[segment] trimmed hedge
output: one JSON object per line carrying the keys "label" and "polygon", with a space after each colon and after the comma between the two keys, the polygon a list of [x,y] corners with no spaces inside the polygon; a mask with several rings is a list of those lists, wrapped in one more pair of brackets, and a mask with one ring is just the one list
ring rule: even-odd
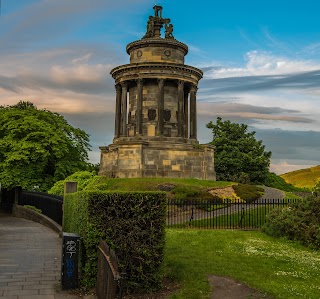
{"label": "trimmed hedge", "polygon": [[161,287],[161,279],[160,268],[163,258],[165,228],[166,192],[119,192],[97,191],[83,191],[78,193],[66,194],[64,202],[63,231],[77,233],[81,236],[83,247],[80,260],[81,266],[81,284],[88,289],[95,286],[97,274],[97,247],[100,239],[105,240],[108,245],[114,249],[119,260],[119,271],[125,273],[125,287],[128,292],[154,291]]}

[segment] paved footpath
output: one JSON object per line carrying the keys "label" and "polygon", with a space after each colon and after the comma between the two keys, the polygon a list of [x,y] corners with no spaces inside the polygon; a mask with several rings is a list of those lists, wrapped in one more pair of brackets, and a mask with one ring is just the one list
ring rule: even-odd
{"label": "paved footpath", "polygon": [[71,299],[82,298],[77,295],[73,295],[67,292],[60,291],[61,248],[62,242],[57,233],[42,225],[25,219],[13,217],[9,214],[5,214],[0,211],[0,299],[59,299],[66,298]]}

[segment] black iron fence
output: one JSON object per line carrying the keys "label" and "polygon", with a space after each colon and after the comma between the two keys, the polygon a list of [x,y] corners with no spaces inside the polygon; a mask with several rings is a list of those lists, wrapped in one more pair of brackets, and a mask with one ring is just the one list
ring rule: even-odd
{"label": "black iron fence", "polygon": [[13,189],[10,190],[1,188],[0,203],[0,210],[3,210],[8,212],[12,212],[12,208],[14,203],[15,197],[15,190]]}
{"label": "black iron fence", "polygon": [[62,213],[63,197],[54,195],[50,195],[46,193],[38,192],[26,191],[22,191],[19,197],[18,204],[21,205],[31,205],[37,208],[42,210],[42,214],[43,214],[50,218],[62,226]]}
{"label": "black iron fence", "polygon": [[223,202],[217,202],[205,200],[188,201],[176,200],[169,200],[167,208],[167,218],[166,222],[168,227],[185,228],[197,228],[220,229],[260,229],[266,220],[266,216],[271,210],[287,208],[289,204],[296,202],[298,199],[261,199],[257,201],[249,203],[239,203],[231,202],[227,200]]}

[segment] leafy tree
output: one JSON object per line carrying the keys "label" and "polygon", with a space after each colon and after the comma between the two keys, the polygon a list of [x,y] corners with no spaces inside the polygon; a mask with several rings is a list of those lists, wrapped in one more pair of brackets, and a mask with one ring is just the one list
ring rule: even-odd
{"label": "leafy tree", "polygon": [[18,186],[29,190],[34,188],[34,186],[38,186],[38,190],[45,191],[49,189],[56,181],[63,179],[76,171],[86,169],[88,157],[87,153],[90,147],[89,143],[89,136],[83,130],[71,127],[61,115],[45,110],[37,109],[31,102],[19,102],[17,105],[4,107],[0,107],[0,182],[4,188],[10,188]]}
{"label": "leafy tree", "polygon": [[211,142],[215,147],[215,168],[218,180],[237,181],[243,183],[250,181],[262,183],[264,182],[269,171],[271,152],[265,151],[265,147],[261,141],[256,140],[255,136],[255,132],[247,132],[248,126],[244,124],[233,123],[228,120],[223,122],[219,116],[215,125],[211,122],[207,124],[207,128],[212,129],[213,137],[213,141]]}
{"label": "leafy tree", "polygon": [[72,174],[63,180],[57,181],[48,192],[50,194],[58,195],[63,196],[64,194],[64,188],[65,182],[71,181],[76,182],[77,182],[77,187],[78,191],[80,191],[84,190],[87,186],[89,184],[93,182],[100,177],[97,176],[95,171],[89,172],[91,171],[79,171]]}
{"label": "leafy tree", "polygon": [[98,174],[99,172],[100,167],[100,163],[92,164],[93,163],[88,163],[86,170],[86,171],[91,172],[95,172],[93,173]]}

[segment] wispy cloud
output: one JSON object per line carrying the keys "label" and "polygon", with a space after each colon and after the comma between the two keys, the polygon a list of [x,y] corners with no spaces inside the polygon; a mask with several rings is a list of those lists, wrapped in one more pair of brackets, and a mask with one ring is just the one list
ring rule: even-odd
{"label": "wispy cloud", "polygon": [[246,54],[245,59],[246,63],[244,67],[231,68],[229,67],[222,67],[219,69],[213,69],[205,73],[205,77],[215,79],[237,77],[266,76],[270,76],[290,74],[295,74],[303,72],[308,72],[318,70],[320,70],[320,63],[312,61],[304,60],[294,60],[284,57],[275,56],[267,52],[251,51]]}
{"label": "wispy cloud", "polygon": [[281,52],[284,52],[288,54],[292,54],[293,53],[292,48],[282,41],[278,39],[272,34],[270,32],[268,28],[263,26],[262,31],[264,35],[264,36],[268,42],[270,47],[275,51],[276,50],[281,50]]}
{"label": "wispy cloud", "polygon": [[[277,174],[282,174],[290,172],[297,170],[308,168],[309,168],[316,165],[314,164],[292,164],[286,161],[281,161],[283,162],[275,163],[271,163],[270,166],[270,170],[271,172],[275,172]],[[306,161],[303,163],[314,163],[318,163],[318,161]]]}
{"label": "wispy cloud", "polygon": [[201,116],[209,116],[214,119],[218,117],[229,119],[236,119],[246,123],[255,123],[260,120],[289,122],[298,123],[312,123],[315,122],[311,119],[306,117],[300,116],[297,113],[300,111],[295,110],[279,108],[280,107],[266,107],[249,105],[236,103],[222,102],[212,102],[210,103],[202,102],[198,104],[198,111]]}
{"label": "wispy cloud", "polygon": [[1,45],[0,50],[18,50],[23,44],[26,50],[27,45],[34,47],[45,43],[49,46],[53,38],[65,37],[69,32],[81,28],[85,28],[91,18],[103,18],[106,14],[112,16],[113,10],[125,6],[129,8],[139,4],[146,3],[146,0],[124,0],[120,1],[102,0],[81,0],[73,1],[57,0],[53,1],[41,0],[24,7],[10,15],[0,18],[0,39]]}

